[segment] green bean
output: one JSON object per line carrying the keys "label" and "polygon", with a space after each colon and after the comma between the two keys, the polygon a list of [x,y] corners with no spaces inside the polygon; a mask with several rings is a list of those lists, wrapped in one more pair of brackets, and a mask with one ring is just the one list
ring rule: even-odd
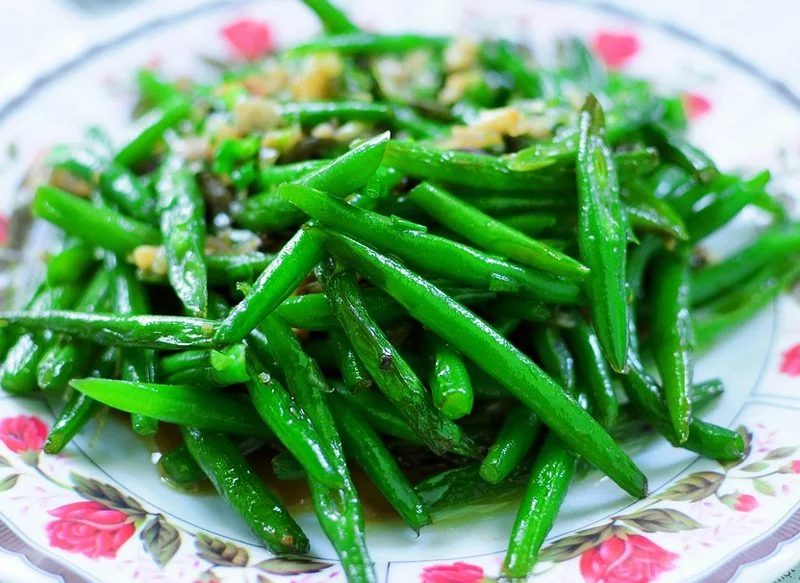
{"label": "green bean", "polygon": [[534,330],[533,341],[539,361],[546,372],[569,393],[575,392],[576,384],[574,359],[558,330],[553,327],[539,327]]}
{"label": "green bean", "polygon": [[149,68],[143,68],[137,71],[137,87],[142,97],[149,102],[156,106],[160,106],[173,100],[181,95],[181,93],[175,84],[165,81],[159,77],[153,69]]}
{"label": "green bean", "polygon": [[[175,484],[181,487],[188,487],[207,480],[206,475],[191,455],[184,442],[174,448],[162,454],[159,458],[157,464],[162,476],[171,484]],[[246,456],[258,450],[264,444],[263,440],[256,438],[246,438],[238,443],[239,451]]]}
{"label": "green bean", "polygon": [[350,404],[357,408],[359,412],[376,430],[385,435],[391,436],[410,443],[421,444],[424,443],[417,434],[409,425],[405,418],[384,395],[377,391],[364,391],[354,394],[343,388],[338,391]]}
{"label": "green bean", "polygon": [[96,260],[95,251],[92,246],[79,241],[75,242],[47,261],[47,284],[51,286],[73,283],[81,280]]}
{"label": "green bean", "polygon": [[367,474],[398,513],[413,530],[418,533],[422,527],[430,524],[431,520],[424,503],[408,481],[389,451],[373,428],[350,406],[344,400],[333,398],[331,403],[346,451]]}
{"label": "green bean", "polygon": [[[60,338],[47,349],[42,356],[37,367],[37,385],[44,390],[60,390],[66,387],[69,381],[76,376],[81,376],[90,366],[95,350],[94,346],[85,342],[79,342],[69,338]],[[75,305],[76,310],[89,313],[104,310],[110,289],[110,281],[109,274],[104,271],[98,271],[90,282],[82,296]]]}
{"label": "green bean", "polygon": [[319,275],[331,306],[352,346],[378,387],[405,417],[408,423],[435,453],[456,452],[468,455],[472,453],[472,445],[465,437],[458,426],[447,419],[432,404],[426,390],[419,378],[366,311],[355,276],[352,272],[326,261]]}
{"label": "green bean", "polygon": [[287,50],[285,55],[291,57],[302,56],[319,52],[333,51],[345,55],[376,55],[390,53],[400,53],[422,49],[443,49],[449,40],[444,37],[429,36],[413,34],[402,34],[392,35],[361,32],[351,32],[332,36],[322,37],[313,41],[295,46]]}
{"label": "green bean", "polygon": [[753,187],[753,181],[738,182],[731,186],[722,190],[711,203],[701,209],[696,211],[686,218],[686,224],[690,237],[693,242],[699,241],[726,225],[746,206],[752,203],[756,191]]}
{"label": "green bean", "polygon": [[[43,448],[44,452],[51,455],[60,453],[96,414],[100,408],[100,403],[83,393],[73,390],[58,417],[51,427]],[[93,377],[105,377],[112,374],[117,365],[119,358],[119,349],[111,348],[103,352],[95,369],[89,375]]]}
{"label": "green bean", "polygon": [[323,26],[326,33],[335,35],[339,35],[349,33],[355,33],[359,31],[359,27],[352,22],[344,12],[327,0],[302,0],[316,14]]}
{"label": "green bean", "polygon": [[208,273],[208,279],[211,284],[222,284],[253,281],[262,272],[273,259],[272,255],[255,251],[247,253],[206,254],[205,261]]}
{"label": "green bean", "polygon": [[236,223],[243,227],[254,231],[277,232],[296,225],[302,222],[303,216],[297,209],[290,205],[275,192],[266,192],[247,198],[242,210],[236,217]]}
{"label": "green bean", "polygon": [[449,345],[434,335],[428,335],[428,345],[433,362],[429,377],[429,384],[434,404],[443,414],[447,419],[458,419],[470,413],[472,409],[474,399],[470,377],[464,361],[460,354]]}
{"label": "green bean", "polygon": [[515,46],[508,41],[502,40],[482,43],[480,53],[481,62],[486,66],[508,75],[512,78],[515,87],[522,97],[534,98],[543,96],[543,80],[533,67],[528,64]]}
{"label": "green bean", "polygon": [[627,238],[626,229],[619,198],[619,185],[616,171],[605,136],[603,111],[595,98],[590,95],[581,111],[579,124],[581,137],[577,159],[577,167],[579,198],[578,229],[578,243],[582,262],[592,270],[586,282],[586,291],[590,301],[590,310],[595,330],[606,358],[613,370],[622,371],[626,364],[628,341],[628,306],[625,291],[625,274]]}
{"label": "green bean", "polygon": [[200,351],[190,351],[162,358],[162,371],[168,384],[184,384],[206,389],[213,389],[242,383],[249,379],[246,366],[245,351],[244,345],[239,343],[220,350]]}
{"label": "green bean", "polygon": [[299,179],[318,170],[329,163],[331,160],[307,160],[304,161],[286,164],[266,166],[260,169],[257,180],[259,187],[267,190],[282,183],[294,181]]}
{"label": "green bean", "polygon": [[[543,303],[515,297],[513,296],[503,296],[491,304],[490,309],[491,315],[497,317],[508,317],[531,322],[545,322],[549,320],[553,314],[552,309]],[[457,297],[453,296],[453,299],[462,303]]]}
{"label": "green bean", "polygon": [[444,124],[429,119],[417,113],[414,108],[396,104],[391,106],[393,117],[391,121],[393,126],[397,129],[407,132],[411,137],[419,139],[431,139],[443,137],[449,132],[449,128]]}
{"label": "green bean", "polygon": [[665,160],[674,164],[695,175],[702,183],[708,183],[718,176],[718,171],[712,160],[703,152],[690,144],[684,139],[664,126],[657,124],[649,124],[646,132],[649,138],[656,144]]}
{"label": "green bean", "polygon": [[492,291],[520,291],[548,301],[563,303],[578,303],[582,292],[575,282],[545,273],[523,268],[447,239],[416,230],[399,230],[391,218],[349,205],[323,192],[295,185],[285,185],[280,188],[281,194],[321,223],[372,244],[401,258],[412,266],[454,281]]}
{"label": "green bean", "polygon": [[34,214],[60,227],[67,233],[80,239],[93,246],[100,247],[121,255],[128,255],[138,246],[144,244],[158,244],[161,239],[159,232],[150,226],[125,216],[111,209],[96,206],[62,190],[49,186],[42,186],[37,190],[32,207]]}
{"label": "green bean", "polygon": [[745,280],[764,266],[773,262],[800,248],[800,223],[774,226],[758,236],[755,241],[719,262],[703,267],[692,274],[692,304],[696,306],[709,302]]}
{"label": "green bean", "polygon": [[297,119],[301,124],[315,125],[330,119],[349,120],[372,122],[385,122],[391,119],[393,110],[387,104],[359,101],[323,101],[319,102],[293,102],[281,104],[280,109],[282,117]]}
{"label": "green bean", "polygon": [[535,414],[528,408],[519,406],[510,410],[505,419],[495,440],[490,447],[480,466],[480,476],[489,483],[496,484],[506,479],[522,461],[531,450],[541,428],[541,424]]}
{"label": "green bean", "polygon": [[[288,241],[256,281],[243,301],[233,308],[221,324],[216,337],[221,343],[240,341],[283,301],[300,283],[324,256],[324,249],[301,229]],[[335,186],[345,186],[354,190],[365,183],[381,163],[388,139],[388,134],[381,134],[346,153],[303,179],[305,185],[332,191]]]}
{"label": "green bean", "polygon": [[171,155],[162,167],[156,185],[161,234],[163,236],[169,280],[178,297],[192,316],[204,317],[207,309],[207,272],[204,249],[205,239],[204,202],[192,172],[183,166],[183,161]]}
{"label": "green bean", "polygon": [[138,133],[114,156],[114,162],[126,167],[130,167],[153,154],[154,147],[160,141],[167,130],[175,126],[187,118],[191,112],[188,102],[181,97],[165,102],[162,107],[147,114],[140,119]]}
{"label": "green bean", "polygon": [[150,224],[157,224],[156,196],[143,184],[138,177],[125,167],[115,163],[111,163],[104,168],[99,180],[100,193],[107,204],[118,208],[125,214],[137,220]]}
{"label": "green bean", "polygon": [[556,516],[562,504],[576,469],[577,457],[564,447],[555,434],[550,433],[545,439],[544,443],[536,458],[527,487],[520,503],[520,510],[516,516],[509,542],[509,547],[502,568],[502,573],[513,580],[519,580],[527,578],[538,558],[538,552],[552,527]]}
{"label": "green bean", "polygon": [[47,330],[64,333],[99,344],[140,348],[169,349],[192,348],[214,348],[217,344],[213,337],[218,327],[218,322],[205,319],[173,316],[129,315],[114,315],[79,312],[55,309],[41,312],[0,312],[0,324],[15,325],[32,331]]}
{"label": "green bean", "polygon": [[524,233],[529,236],[537,235],[552,228],[557,226],[559,222],[559,218],[555,215],[535,212],[525,212],[512,215],[500,217],[498,220],[510,227]]}
{"label": "green bean", "polygon": [[[510,167],[510,161],[487,155],[451,150],[442,150],[411,142],[393,141],[387,150],[385,163],[412,177],[429,180],[442,181],[478,189],[484,188],[499,191],[514,191],[527,192],[558,189],[574,183],[574,170],[563,160],[542,160],[531,170],[515,170]],[[644,150],[639,152],[616,155],[617,160],[625,169],[624,177],[651,171],[657,164],[657,158],[651,150]]]}
{"label": "green bean", "polygon": [[690,248],[682,244],[673,253],[663,252],[658,256],[653,269],[651,292],[652,309],[650,322],[653,356],[661,377],[666,405],[679,443],[688,439],[691,416],[691,405],[689,394],[692,378],[692,364],[691,351],[694,343],[690,309]]}
{"label": "green bean", "polygon": [[358,356],[355,352],[349,341],[342,331],[338,330],[331,330],[330,335],[330,342],[333,348],[337,363],[344,385],[351,391],[355,393],[370,388],[373,384],[371,377]]}
{"label": "green bean", "polygon": [[130,413],[140,414],[155,418],[161,421],[183,425],[192,425],[213,431],[242,435],[270,438],[272,434],[267,427],[249,405],[239,400],[209,392],[203,394],[202,399],[198,399],[198,393],[195,388],[186,386],[87,378],[74,380],[69,384],[77,390],[110,407]]}
{"label": "green bean", "polygon": [[668,202],[655,196],[651,189],[644,184],[638,182],[629,184],[623,192],[625,196],[625,208],[634,227],[656,232],[660,234],[682,240],[688,240],[689,236],[684,222],[680,215],[670,206]]}
{"label": "green bean", "polygon": [[576,315],[573,327],[566,330],[570,346],[575,357],[576,371],[580,386],[586,390],[592,407],[593,416],[607,429],[615,425],[619,408],[619,404],[614,389],[611,373],[605,360],[595,332],[582,316]]}
{"label": "green bean", "polygon": [[629,255],[628,264],[626,270],[626,283],[631,301],[640,299],[643,294],[643,283],[645,272],[650,263],[651,259],[656,252],[664,246],[664,241],[660,238],[654,235],[647,235],[641,239],[639,245],[635,246]]}
{"label": "green bean", "polygon": [[[51,338],[37,331],[22,334],[10,348],[7,353],[0,372],[0,387],[9,392],[19,394],[27,394],[33,392],[38,387],[36,378],[38,364],[41,358],[51,343]],[[79,289],[74,285],[68,285],[49,288],[43,284],[26,307],[26,313],[40,314],[42,310],[67,307],[71,306],[79,295]]]}
{"label": "green bean", "polygon": [[343,486],[343,479],[334,468],[336,462],[329,460],[321,445],[321,439],[308,417],[294,402],[288,393],[254,356],[249,355],[247,364],[249,379],[247,386],[249,394],[258,413],[288,450],[299,461],[311,478],[330,488],[339,488]]}
{"label": "green bean", "polygon": [[305,470],[293,456],[287,452],[281,452],[272,457],[271,464],[273,473],[277,479],[284,480],[295,480],[306,479],[307,475]]}
{"label": "green bean", "polygon": [[269,550],[276,553],[305,553],[309,547],[308,539],[277,497],[269,490],[247,462],[234,443],[227,436],[196,427],[183,427],[181,431],[185,442],[192,456],[209,478],[218,492],[237,512]]}
{"label": "green bean", "polygon": [[577,261],[513,229],[455,197],[442,189],[427,183],[423,183],[410,192],[408,196],[412,200],[441,224],[488,251],[524,264],[570,278],[583,279],[588,273],[588,269]]}
{"label": "green bean", "polygon": [[316,362],[306,355],[289,327],[272,314],[264,320],[262,327],[270,342],[270,348],[286,376],[288,386],[298,404],[306,414],[322,439],[318,442],[342,479],[343,488],[332,489],[313,479],[308,479],[317,516],[323,530],[336,550],[348,580],[370,582],[377,580],[365,546],[363,517],[359,500],[347,468],[340,437],[327,403],[326,395],[330,389]]}
{"label": "green bean", "polygon": [[646,479],[631,460],[576,401],[565,394],[561,387],[557,384],[515,347],[485,323],[434,286],[394,261],[347,237],[326,232],[325,239],[332,251],[347,260],[354,262],[360,273],[391,295],[408,310],[410,314],[469,358],[536,413],[543,422],[562,438],[569,447],[609,476],[625,490],[635,496],[642,496],[646,489]]}
{"label": "green bean", "polygon": [[628,372],[622,378],[624,387],[629,398],[639,412],[643,416],[674,446],[693,451],[705,457],[721,461],[740,461],[744,455],[744,444],[741,437],[737,432],[705,422],[694,417],[690,422],[688,439],[681,443],[669,418],[664,400],[660,388],[652,378],[644,372],[643,368],[636,358],[632,358],[629,362]]}
{"label": "green bean", "polygon": [[751,276],[750,280],[742,287],[719,297],[716,301],[707,305],[703,311],[695,315],[693,326],[695,330],[695,344],[698,349],[705,349],[724,333],[748,320],[758,313],[783,292],[796,282],[800,274],[800,267],[793,258],[790,263],[769,264]]}

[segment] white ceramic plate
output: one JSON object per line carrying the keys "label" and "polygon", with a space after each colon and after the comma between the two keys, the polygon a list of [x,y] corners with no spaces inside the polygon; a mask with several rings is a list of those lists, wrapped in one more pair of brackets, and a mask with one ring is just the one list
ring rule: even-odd
{"label": "white ceramic plate", "polygon": [[[770,580],[798,561],[800,522],[800,365],[800,308],[786,297],[721,342],[697,364],[696,378],[722,377],[728,392],[705,416],[712,422],[741,429],[752,440],[748,459],[734,467],[722,467],[653,438],[635,448],[634,457],[648,475],[653,495],[634,503],[607,480],[592,472],[574,483],[536,573],[536,581],[604,582]],[[50,458],[37,452],[60,404],[0,394],[0,571],[47,579],[48,572],[67,581],[196,581],[323,582],[344,580],[333,553],[310,512],[300,512],[299,521],[312,538],[312,562],[276,560],[260,547],[241,521],[213,494],[179,494],[161,483],[147,451],[122,424],[108,420],[98,440],[90,427],[64,454]],[[535,43],[545,55],[557,38],[574,34],[588,39],[614,64],[658,82],[666,91],[684,91],[693,104],[692,136],[727,170],[772,169],[779,189],[790,190],[798,181],[800,102],[785,89],[748,65],[680,31],[599,6],[567,2],[451,1],[424,3],[346,2],[359,23],[378,30],[487,33]],[[212,76],[200,56],[229,57],[233,47],[219,32],[224,25],[243,18],[265,23],[278,46],[299,42],[317,30],[316,22],[299,2],[278,0],[259,3],[221,2],[152,24],[99,47],[38,81],[28,92],[0,109],[0,152],[13,143],[16,154],[0,162],[0,206],[8,218],[14,208],[24,207],[28,194],[17,189],[28,163],[52,143],[76,141],[87,124],[100,123],[119,139],[124,136],[133,99],[131,71],[154,61],[169,75]],[[368,523],[369,546],[380,577],[389,582],[476,583],[497,575],[515,510],[513,502],[502,500],[436,516],[436,523],[417,538],[399,523]],[[35,224],[23,249],[5,248],[2,258],[19,266],[3,274],[2,284],[25,290],[41,267],[39,258],[50,235],[46,226]],[[713,254],[743,244],[764,219],[753,212],[708,243]],[[12,232],[23,224],[18,212],[10,223]]]}

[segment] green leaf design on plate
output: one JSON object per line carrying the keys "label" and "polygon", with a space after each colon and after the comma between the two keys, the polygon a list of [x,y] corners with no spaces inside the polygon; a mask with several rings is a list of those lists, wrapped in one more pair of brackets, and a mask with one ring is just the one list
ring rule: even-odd
{"label": "green leaf design on plate", "polygon": [[539,555],[540,561],[561,562],[567,561],[580,555],[591,548],[595,547],[614,535],[625,535],[631,533],[626,527],[611,524],[606,524],[584,530],[558,540],[544,548]]}
{"label": "green leaf design on plate", "polygon": [[770,483],[763,479],[758,478],[753,480],[753,484],[756,491],[769,496],[775,496],[776,492],[775,488]]}
{"label": "green leaf design on plate", "polygon": [[747,465],[740,468],[741,471],[748,472],[757,472],[762,471],[768,468],[769,464],[763,461],[758,461],[760,462],[755,462]]}
{"label": "green leaf design on plate", "polygon": [[694,473],[680,480],[671,486],[664,492],[658,495],[657,498],[663,500],[686,501],[698,501],[714,494],[723,482],[725,478],[724,474],[709,471]]}
{"label": "green leaf design on plate", "polygon": [[5,457],[1,456],[0,457],[0,467],[11,467],[11,465],[10,463]]}
{"label": "green leaf design on plate", "polygon": [[274,580],[262,574],[258,574],[257,579],[257,583],[274,583]]}
{"label": "green leaf design on plate", "polygon": [[332,566],[332,563],[328,563],[300,557],[277,557],[264,560],[255,565],[255,567],[270,574],[281,575],[297,575],[320,572]]}
{"label": "green leaf design on plate", "polygon": [[232,543],[215,538],[203,533],[198,533],[195,542],[195,546],[200,557],[216,565],[223,566],[245,567],[249,562],[249,554],[247,550]]}
{"label": "green leaf design on plate", "polygon": [[9,490],[13,488],[16,484],[19,478],[19,474],[11,474],[0,479],[0,492],[4,492]]}
{"label": "green leaf design on plate", "polygon": [[647,533],[664,532],[671,533],[702,528],[704,526],[687,515],[679,511],[671,509],[646,509],[641,511],[630,514],[617,517],[618,520]]}
{"label": "green leaf design on plate", "polygon": [[781,459],[789,457],[794,454],[798,447],[787,446],[789,447],[781,447],[774,449],[767,454],[764,459],[767,460],[772,460]]}
{"label": "green leaf design on plate", "polygon": [[181,544],[181,538],[179,530],[168,522],[164,516],[159,514],[153,517],[146,522],[140,534],[145,550],[150,554],[159,566],[164,567],[176,553]]}
{"label": "green leaf design on plate", "polygon": [[102,483],[93,479],[84,477],[74,473],[70,473],[70,480],[75,487],[75,491],[83,498],[99,502],[109,507],[117,510],[136,518],[143,518],[148,515],[145,510],[137,501],[130,497],[124,495],[117,489],[107,484]]}

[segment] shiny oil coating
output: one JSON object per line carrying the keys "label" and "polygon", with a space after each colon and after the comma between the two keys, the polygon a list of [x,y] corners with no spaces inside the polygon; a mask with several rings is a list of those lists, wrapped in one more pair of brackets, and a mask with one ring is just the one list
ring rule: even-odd
{"label": "shiny oil coating", "polygon": [[284,388],[263,366],[254,356],[248,355],[248,370],[250,374],[246,384],[254,406],[261,417],[287,449],[300,463],[312,478],[331,488],[343,487],[343,481],[321,446],[321,437],[315,429],[307,415],[294,401]]}
{"label": "shiny oil coating", "polygon": [[627,455],[589,414],[557,384],[515,347],[467,309],[455,302],[440,290],[396,262],[347,237],[327,233],[326,239],[334,252],[355,263],[360,272],[403,304],[411,315],[453,345],[529,407],[575,452],[597,467],[633,496],[642,497],[647,493],[646,478]]}
{"label": "shiny oil coating", "polygon": [[306,553],[310,545],[308,539],[280,501],[268,488],[247,462],[235,444],[227,436],[195,427],[181,427],[181,433],[190,452],[219,493],[239,514],[258,537],[273,553]]}
{"label": "shiny oil coating", "polygon": [[111,407],[130,413],[135,413],[153,417],[162,421],[183,425],[191,425],[211,430],[241,435],[249,435],[268,438],[273,435],[253,409],[244,403],[229,396],[206,392],[198,400],[198,389],[189,386],[141,383],[103,379],[86,378],[73,380],[70,385],[77,390]]}
{"label": "shiny oil coating", "polygon": [[650,321],[651,329],[651,350],[661,378],[667,409],[679,443],[685,442],[689,434],[689,425],[692,419],[690,393],[693,371],[692,351],[694,347],[694,340],[690,307],[690,248],[682,244],[673,252],[664,251],[656,257],[652,269],[650,301],[653,307]]}
{"label": "shiny oil coating", "polygon": [[605,140],[604,121],[602,109],[596,99],[590,94],[579,117],[580,137],[577,160],[578,200],[578,245],[582,262],[592,270],[586,282],[593,324],[608,362],[613,369],[621,371],[625,368],[628,346],[628,305],[625,290],[625,270],[627,250],[627,226],[621,209],[618,178],[609,147]]}

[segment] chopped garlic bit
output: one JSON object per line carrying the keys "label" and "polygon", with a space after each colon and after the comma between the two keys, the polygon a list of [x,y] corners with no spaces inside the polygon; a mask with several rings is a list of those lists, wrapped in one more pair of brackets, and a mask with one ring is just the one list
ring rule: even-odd
{"label": "chopped garlic bit", "polygon": [[261,239],[250,231],[233,229],[227,229],[216,235],[210,235],[206,237],[205,244],[205,253],[210,255],[231,254],[240,254],[251,253],[258,250],[261,244]]}
{"label": "chopped garlic bit", "polygon": [[464,70],[474,67],[477,61],[479,46],[475,39],[468,37],[458,37],[449,44],[444,53],[444,63],[446,71],[451,72]]}
{"label": "chopped garlic bit", "polygon": [[212,152],[207,136],[195,135],[174,140],[170,145],[177,155],[188,162],[204,160],[210,157]]}
{"label": "chopped garlic bit", "polygon": [[248,98],[241,101],[237,102],[233,109],[232,116],[234,130],[240,134],[244,135],[254,132],[266,131],[278,126],[281,119],[279,106],[275,102],[259,98]]}
{"label": "chopped garlic bit", "polygon": [[447,76],[444,86],[438,95],[438,99],[442,104],[451,105],[458,101],[463,97],[470,86],[480,81],[480,77],[481,73],[477,70],[467,70],[455,72]]}
{"label": "chopped garlic bit", "polygon": [[285,93],[290,83],[291,74],[283,66],[273,61],[268,61],[262,66],[260,71],[244,78],[242,81],[243,86],[252,94],[259,97],[286,97],[280,94]]}
{"label": "chopped garlic bit", "polygon": [[430,66],[431,54],[428,50],[419,50],[410,52],[404,57],[387,56],[376,60],[374,72],[378,83],[383,93],[389,96],[412,100],[416,89],[435,88],[438,82],[437,76],[434,72],[434,68]]}
{"label": "chopped garlic bit", "polygon": [[330,98],[334,96],[337,84],[343,72],[343,64],[339,56],[335,53],[319,53],[305,58],[301,64],[300,69],[289,81],[289,86],[292,96],[296,99],[303,101]]}
{"label": "chopped garlic bit", "polygon": [[[297,124],[284,128],[276,129],[264,133],[261,141],[262,149],[272,150],[280,154],[290,151],[296,147],[303,137],[303,132],[301,126]],[[261,151],[262,159],[268,152]]]}
{"label": "chopped garlic bit", "polygon": [[451,135],[439,144],[444,147],[458,149],[478,149],[503,146],[503,136],[518,137],[524,135],[542,139],[552,136],[552,120],[544,116],[526,115],[516,107],[510,106],[496,109],[484,110],[474,122],[464,126],[454,126],[451,131]]}
{"label": "chopped garlic bit", "polygon": [[62,169],[54,169],[50,177],[49,183],[54,186],[80,197],[89,197],[92,192],[92,186],[84,180]]}
{"label": "chopped garlic bit", "polygon": [[167,273],[166,254],[164,246],[141,245],[135,248],[131,256],[132,262],[142,273],[159,276],[165,276]]}
{"label": "chopped garlic bit", "polygon": [[326,122],[319,124],[313,128],[311,135],[316,138],[330,140],[342,143],[348,143],[360,137],[362,137],[369,131],[370,127],[362,122],[350,121],[340,126],[331,122]]}

